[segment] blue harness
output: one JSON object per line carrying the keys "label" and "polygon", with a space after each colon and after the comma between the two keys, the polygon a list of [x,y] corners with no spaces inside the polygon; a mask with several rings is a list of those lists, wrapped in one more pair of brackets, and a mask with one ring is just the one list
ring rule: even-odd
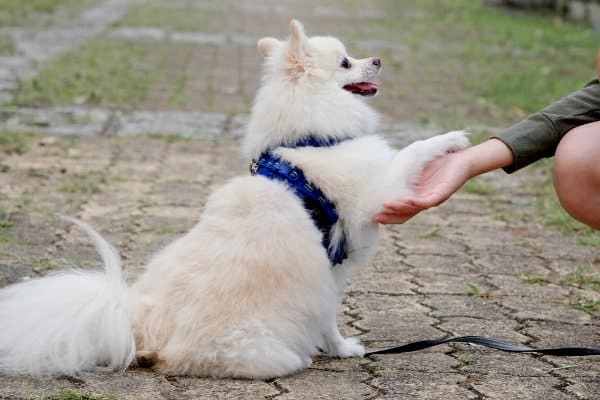
{"label": "blue harness", "polygon": [[[311,184],[303,174],[302,170],[293,166],[270,151],[265,151],[258,160],[253,160],[249,170],[254,175],[260,175],[272,180],[277,180],[286,184],[303,203],[305,208],[322,234],[322,244],[326,251],[332,266],[342,263],[347,257],[346,241],[344,234],[336,246],[331,246],[331,232],[334,225],[339,219],[335,206],[322,192],[319,188]],[[289,146],[283,145],[285,147],[328,147],[339,143],[347,139],[323,139],[310,136]]]}

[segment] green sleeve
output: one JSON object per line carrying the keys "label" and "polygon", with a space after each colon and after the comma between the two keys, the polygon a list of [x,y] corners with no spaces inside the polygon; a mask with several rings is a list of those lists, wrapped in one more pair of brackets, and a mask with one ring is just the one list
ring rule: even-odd
{"label": "green sleeve", "polygon": [[503,169],[507,172],[511,173],[532,163],[542,158],[553,156],[560,140],[570,130],[581,125],[600,120],[600,82],[596,78],[578,91],[554,103],[542,110],[529,116],[525,119],[498,135],[491,136],[504,142],[511,150],[514,156],[514,164]]}

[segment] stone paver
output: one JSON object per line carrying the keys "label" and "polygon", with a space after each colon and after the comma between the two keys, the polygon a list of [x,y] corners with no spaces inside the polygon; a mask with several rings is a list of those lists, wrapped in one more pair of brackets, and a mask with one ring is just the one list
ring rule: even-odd
{"label": "stone paver", "polygon": [[[0,286],[76,265],[90,268],[99,264],[94,250],[80,232],[52,216],[56,212],[75,215],[92,224],[122,252],[130,282],[153,253],[195,224],[208,195],[232,176],[247,173],[247,166],[237,150],[248,114],[234,112],[245,97],[228,102],[227,96],[251,95],[258,84],[259,58],[246,52],[264,25],[266,34],[280,35],[291,15],[301,18],[316,28],[341,21],[386,18],[377,1],[368,2],[361,15],[341,5],[262,0],[240,3],[235,9],[235,28],[204,32],[201,26],[194,32],[167,31],[162,27],[112,26],[107,34],[137,40],[192,42],[211,47],[217,63],[222,63],[221,80],[234,71],[237,77],[217,95],[220,109],[177,110],[165,109],[126,111],[112,108],[76,106],[0,110],[0,123],[5,130],[38,133],[23,136],[28,148],[21,154],[0,152],[0,220],[5,221],[0,232]],[[532,195],[518,185],[536,178],[526,172],[515,178],[499,173],[492,175],[498,191],[485,196],[459,192],[441,208],[429,211],[403,225],[386,228],[375,263],[365,269],[348,285],[338,320],[343,334],[359,336],[369,348],[432,337],[478,334],[534,346],[581,345],[600,347],[600,321],[597,314],[590,314],[569,305],[579,298],[598,300],[598,286],[569,284],[563,278],[583,268],[597,278],[600,273],[599,248],[579,243],[576,237],[548,228],[535,219],[495,218],[499,214],[511,214],[535,201]],[[0,377],[0,398],[23,399],[54,394],[61,389],[110,395],[120,399],[302,399],[592,399],[600,397],[600,365],[598,358],[564,358],[508,354],[459,343],[416,353],[341,360],[318,356],[309,370],[287,377],[265,381],[231,380],[163,376],[144,369],[130,369],[123,374],[89,373],[77,379],[61,378],[39,381],[23,377]],[[434,125],[390,118],[401,114],[386,113],[380,132],[399,147],[438,130]],[[96,12],[100,21],[82,41],[96,35],[121,18],[127,8],[141,1],[112,1],[85,12],[77,24]],[[166,8],[209,10],[222,7],[221,2],[155,1],[145,2]],[[367,37],[356,45],[409,53],[411,48]],[[40,48],[47,40],[30,34],[27,49]],[[523,274],[553,278],[549,283],[528,283]],[[48,50],[48,60],[57,55],[58,44]],[[101,10],[109,4],[119,5],[105,15]],[[251,60],[255,61],[244,74],[238,71]],[[0,60],[0,70],[13,61]],[[198,85],[205,83],[197,74]]]}

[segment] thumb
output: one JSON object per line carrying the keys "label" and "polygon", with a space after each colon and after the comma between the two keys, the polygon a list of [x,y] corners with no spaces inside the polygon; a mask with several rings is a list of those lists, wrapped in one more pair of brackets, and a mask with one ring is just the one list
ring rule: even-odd
{"label": "thumb", "polygon": [[448,198],[441,192],[430,192],[432,193],[423,194],[407,199],[407,203],[413,206],[421,209],[425,209],[437,206],[443,202]]}

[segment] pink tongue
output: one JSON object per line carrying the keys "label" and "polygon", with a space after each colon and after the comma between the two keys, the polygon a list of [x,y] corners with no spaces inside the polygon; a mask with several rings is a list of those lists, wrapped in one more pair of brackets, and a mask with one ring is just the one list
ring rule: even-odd
{"label": "pink tongue", "polygon": [[366,92],[379,89],[377,83],[369,82],[357,82],[359,83],[354,83],[345,85],[344,88],[351,91],[356,92]]}
{"label": "pink tongue", "polygon": [[369,82],[360,82],[352,85],[354,86],[361,90],[368,90],[372,89],[377,88],[377,85],[373,83]]}

